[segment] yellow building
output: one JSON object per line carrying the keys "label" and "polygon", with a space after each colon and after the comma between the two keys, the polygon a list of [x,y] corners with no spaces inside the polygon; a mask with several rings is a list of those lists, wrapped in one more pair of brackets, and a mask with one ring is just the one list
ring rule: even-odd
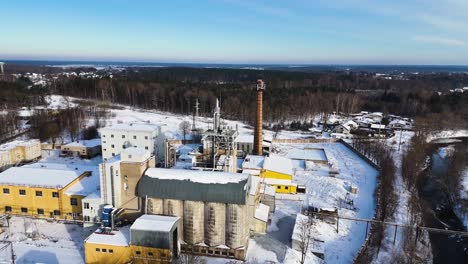
{"label": "yellow building", "polygon": [[26,215],[36,217],[44,218],[75,219],[79,220],[82,219],[82,207],[81,200],[88,194],[82,193],[83,182],[92,176],[91,172],[82,170],[70,169],[54,169],[43,167],[36,167],[24,166],[10,168],[0,174],[0,214]]}
{"label": "yellow building", "polygon": [[86,264],[105,264],[109,263],[118,264],[124,264],[128,263],[141,264],[171,263],[174,258],[178,257],[180,249],[179,236],[181,225],[179,217],[162,216],[152,215],[143,215],[137,219],[131,227],[124,227],[120,229],[109,232],[104,232],[98,231],[89,236],[85,241],[85,259]]}
{"label": "yellow building", "polygon": [[259,176],[263,178],[263,182],[269,185],[275,186],[276,192],[278,193],[297,194],[297,184],[292,182],[293,168],[292,162],[290,159],[272,154],[268,157],[266,157],[263,164],[263,168]]}

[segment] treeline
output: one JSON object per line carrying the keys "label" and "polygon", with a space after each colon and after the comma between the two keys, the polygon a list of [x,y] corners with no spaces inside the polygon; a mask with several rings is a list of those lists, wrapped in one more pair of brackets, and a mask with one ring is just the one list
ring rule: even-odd
{"label": "treeline", "polygon": [[45,95],[47,95],[47,88],[40,87],[36,87],[33,89],[28,89],[30,82],[24,79],[20,79],[14,82],[8,82],[0,81],[0,110],[4,110],[15,109],[22,107],[30,107],[39,105],[44,104],[45,100]]}
{"label": "treeline", "polygon": [[438,94],[439,90],[445,92],[463,83],[468,83],[468,74],[433,74],[409,76],[407,80],[392,80],[378,79],[368,73],[326,72],[294,72],[217,69],[177,68],[144,69],[140,68],[116,73],[111,77],[99,79],[86,79],[78,77],[58,79],[51,87],[51,92],[76,97],[93,99],[183,114],[189,114],[193,112],[195,102],[198,98],[200,105],[200,113],[206,115],[212,112],[216,98],[220,98],[224,117],[252,123],[255,118],[255,80],[262,77],[268,85],[264,95],[264,117],[266,122],[275,123],[293,119],[303,120],[320,113],[339,112],[350,113],[362,110],[379,111],[410,116],[414,116],[435,113],[463,111],[468,112],[468,94]]}

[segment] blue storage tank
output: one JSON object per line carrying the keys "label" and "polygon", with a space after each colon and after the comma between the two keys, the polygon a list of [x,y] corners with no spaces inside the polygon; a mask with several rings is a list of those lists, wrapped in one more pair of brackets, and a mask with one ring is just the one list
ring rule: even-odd
{"label": "blue storage tank", "polygon": [[110,227],[112,226],[111,219],[111,214],[114,209],[112,206],[113,205],[105,205],[102,214],[102,223],[104,227]]}

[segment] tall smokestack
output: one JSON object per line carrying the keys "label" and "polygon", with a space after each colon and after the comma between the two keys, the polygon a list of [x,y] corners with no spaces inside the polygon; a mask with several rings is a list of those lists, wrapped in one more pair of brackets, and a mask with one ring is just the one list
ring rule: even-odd
{"label": "tall smokestack", "polygon": [[265,84],[263,80],[259,79],[256,86],[257,90],[257,111],[255,128],[254,137],[254,141],[253,154],[256,155],[262,155],[263,153],[263,143],[262,145],[263,139],[262,129],[263,123],[263,92],[265,89]]}

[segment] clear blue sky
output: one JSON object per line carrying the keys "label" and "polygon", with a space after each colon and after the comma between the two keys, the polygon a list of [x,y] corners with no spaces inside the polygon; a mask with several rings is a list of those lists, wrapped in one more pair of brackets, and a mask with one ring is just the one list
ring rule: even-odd
{"label": "clear blue sky", "polygon": [[137,0],[40,0],[2,0],[0,4],[0,59],[110,60],[173,62],[260,63],[360,64],[459,64],[468,65],[468,0],[174,0],[170,1],[156,0],[149,1]]}

